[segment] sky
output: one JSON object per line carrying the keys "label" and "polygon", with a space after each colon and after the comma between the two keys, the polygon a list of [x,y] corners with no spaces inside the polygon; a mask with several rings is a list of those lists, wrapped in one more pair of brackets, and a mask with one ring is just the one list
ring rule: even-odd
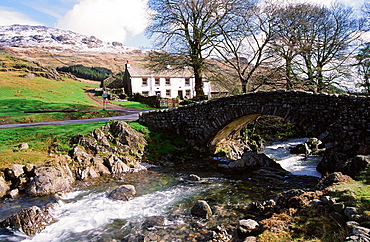
{"label": "sky", "polygon": [[[0,26],[16,24],[29,25],[41,25],[66,30],[70,30],[74,32],[90,36],[95,36],[102,40],[110,42],[120,42],[127,46],[142,48],[151,48],[153,43],[144,36],[144,31],[148,23],[147,4],[148,0],[0,0]],[[337,0],[355,8],[363,4],[364,0]],[[324,4],[330,4],[331,0],[306,0],[309,2]]]}

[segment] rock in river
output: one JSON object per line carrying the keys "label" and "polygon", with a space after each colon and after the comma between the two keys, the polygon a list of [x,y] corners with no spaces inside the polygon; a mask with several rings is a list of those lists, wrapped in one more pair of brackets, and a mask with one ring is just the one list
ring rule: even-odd
{"label": "rock in river", "polygon": [[22,209],[17,213],[12,215],[0,223],[1,227],[10,227],[15,229],[22,230],[27,236],[32,236],[37,233],[44,229],[47,225],[51,224],[54,220],[49,211],[50,207],[40,208],[36,206],[31,207]]}
{"label": "rock in river", "polygon": [[206,219],[209,219],[212,215],[212,211],[209,205],[206,201],[202,200],[198,200],[194,206],[192,207],[191,212],[192,215],[198,217]]}
{"label": "rock in river", "polygon": [[132,185],[123,185],[113,190],[108,196],[111,199],[116,200],[120,200],[127,201],[136,194],[136,191],[134,186]]}

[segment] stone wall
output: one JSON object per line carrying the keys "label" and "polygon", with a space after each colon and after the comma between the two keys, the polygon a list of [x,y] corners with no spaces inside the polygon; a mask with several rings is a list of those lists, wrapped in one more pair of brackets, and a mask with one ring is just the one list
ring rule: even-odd
{"label": "stone wall", "polygon": [[183,136],[188,139],[194,141],[197,145],[210,147],[218,137],[230,134],[235,128],[239,128],[261,115],[274,115],[299,124],[316,137],[322,140],[328,150],[334,152],[338,151],[354,155],[358,153],[369,154],[370,140],[370,98],[362,96],[318,94],[294,91],[276,91],[272,92],[259,92],[210,100],[177,108],[141,113],[140,122],[156,129],[173,132]]}

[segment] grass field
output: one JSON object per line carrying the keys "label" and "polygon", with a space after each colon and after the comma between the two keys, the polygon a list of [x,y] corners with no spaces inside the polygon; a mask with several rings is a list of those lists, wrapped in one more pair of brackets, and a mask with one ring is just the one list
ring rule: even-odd
{"label": "grass field", "polygon": [[134,109],[144,110],[153,109],[153,108],[146,104],[134,101],[111,101],[111,103],[122,106],[130,108],[136,108]]}
{"label": "grass field", "polygon": [[85,89],[91,87],[97,87],[99,84],[89,84],[80,82],[66,78],[62,81],[53,80],[42,77],[35,77],[31,79],[22,77],[29,72],[24,66],[32,65],[28,62],[5,55],[0,55],[0,123],[19,123],[58,120],[65,118],[66,113],[24,113],[28,111],[37,111],[63,109],[89,109],[96,108],[96,104],[85,96]]}
{"label": "grass field", "polygon": [[[0,129],[0,171],[12,164],[26,164],[30,163],[35,164],[42,164],[49,157],[49,153],[53,153],[66,154],[71,149],[69,139],[79,134],[86,134],[95,129],[103,126],[107,122],[103,122],[99,123],[92,123],[68,125],[49,126],[7,129]],[[28,143],[30,148],[26,150],[20,150],[16,147],[23,142]]]}

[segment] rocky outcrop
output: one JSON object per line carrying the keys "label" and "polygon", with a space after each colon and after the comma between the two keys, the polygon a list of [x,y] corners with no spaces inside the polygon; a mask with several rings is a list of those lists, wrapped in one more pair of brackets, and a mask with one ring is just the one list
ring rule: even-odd
{"label": "rocky outcrop", "polygon": [[87,135],[79,135],[72,139],[72,144],[74,144],[74,149],[70,150],[69,155],[56,155],[41,166],[14,164],[5,169],[4,178],[0,178],[0,197],[7,196],[14,197],[25,192],[29,195],[34,196],[42,196],[70,190],[75,180],[84,180],[106,175],[122,176],[123,174],[144,171],[147,169],[139,163],[144,151],[146,141],[143,134],[136,131],[124,122],[115,121],[93,131]]}
{"label": "rocky outcrop", "polygon": [[115,200],[120,200],[127,201],[131,199],[136,193],[136,190],[134,186],[130,185],[123,185],[113,190],[108,196],[108,198]]}
{"label": "rocky outcrop", "polygon": [[35,168],[35,176],[26,191],[27,194],[33,196],[42,196],[54,194],[58,192],[66,192],[70,190],[74,180],[72,173],[68,166],[69,156],[58,156],[54,161],[42,166]]}
{"label": "rocky outcrop", "polygon": [[139,164],[139,162],[143,154],[146,143],[144,135],[131,128],[126,122],[114,121],[113,123],[109,123],[102,127],[103,128],[96,129],[88,135],[78,135],[72,139],[72,143],[76,146],[70,151],[70,155],[74,161],[72,165],[72,169],[74,172],[77,180],[83,180],[109,174],[117,176],[127,173],[137,172],[145,170],[147,169]]}
{"label": "rocky outcrop", "polygon": [[113,123],[109,123],[100,129],[96,129],[91,133],[87,135],[79,135],[72,139],[71,143],[82,146],[86,152],[92,155],[103,154],[117,154],[126,153],[132,156],[136,159],[140,159],[142,157],[144,149],[146,145],[146,141],[143,134],[135,130],[129,126],[126,122],[114,121]]}
{"label": "rocky outcrop", "polygon": [[19,212],[11,216],[0,223],[0,227],[9,227],[15,229],[22,230],[27,236],[32,236],[41,231],[47,226],[53,222],[54,220],[50,212],[51,206],[40,208],[34,205],[33,207],[21,209]]}
{"label": "rocky outcrop", "polygon": [[354,178],[360,174],[364,170],[369,166],[370,162],[370,157],[368,154],[367,156],[363,155],[358,155],[354,157],[348,157],[348,155],[340,153],[327,153],[323,158],[319,164],[318,163],[317,170],[322,174],[328,173],[339,172],[348,175]]}

